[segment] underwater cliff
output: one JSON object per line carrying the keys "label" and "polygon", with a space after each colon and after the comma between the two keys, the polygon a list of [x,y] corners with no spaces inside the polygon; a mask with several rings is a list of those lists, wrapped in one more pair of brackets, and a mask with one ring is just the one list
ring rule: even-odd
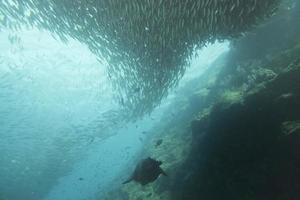
{"label": "underwater cliff", "polygon": [[[300,2],[296,0],[221,0],[161,0],[157,1],[145,0],[48,0],[3,0],[0,5],[0,200],[220,200],[300,200]],[[155,178],[152,172],[139,163],[144,160],[155,161]],[[145,183],[140,180],[144,177],[148,178]]]}

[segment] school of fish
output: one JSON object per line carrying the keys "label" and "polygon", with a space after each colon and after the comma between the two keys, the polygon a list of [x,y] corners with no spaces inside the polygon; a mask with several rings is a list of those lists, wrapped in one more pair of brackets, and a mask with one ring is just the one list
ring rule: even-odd
{"label": "school of fish", "polygon": [[51,31],[54,36],[58,36],[62,41],[66,41],[70,37],[88,45],[91,51],[97,55],[100,61],[108,64],[108,76],[116,91],[116,98],[127,112],[129,119],[136,119],[153,110],[168,93],[169,89],[175,87],[184,73],[191,55],[198,49],[209,43],[219,40],[233,39],[241,36],[268,17],[276,13],[281,0],[71,0],[2,0],[0,7],[0,30],[6,28],[17,30],[25,26],[34,27]]}

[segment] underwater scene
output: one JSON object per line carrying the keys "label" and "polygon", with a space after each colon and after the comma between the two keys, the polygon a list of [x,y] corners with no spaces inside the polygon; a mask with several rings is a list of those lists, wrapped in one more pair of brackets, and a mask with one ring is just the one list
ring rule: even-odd
{"label": "underwater scene", "polygon": [[300,0],[295,0],[0,0],[0,200],[300,200]]}

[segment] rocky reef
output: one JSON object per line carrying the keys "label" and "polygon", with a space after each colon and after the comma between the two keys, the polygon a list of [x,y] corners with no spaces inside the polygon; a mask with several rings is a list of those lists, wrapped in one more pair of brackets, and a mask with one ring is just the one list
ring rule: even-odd
{"label": "rocky reef", "polygon": [[[224,95],[230,97],[225,99],[223,98],[202,111],[191,123],[191,129],[182,124],[187,123],[189,119],[165,133],[156,137],[163,138],[163,142],[159,148],[155,148],[154,143],[149,144],[147,148],[148,153],[159,158],[164,161],[164,166],[170,174],[168,178],[162,177],[152,184],[145,187],[133,184],[122,188],[115,199],[128,199],[132,200],[145,199],[181,200],[186,199],[190,200],[202,198],[208,200],[223,199],[238,200],[242,199],[249,200],[257,199],[266,200],[295,200],[299,198],[300,162],[299,156],[300,148],[300,85],[296,84],[300,76],[300,59],[288,70],[279,74],[271,81],[266,79],[263,87],[257,86],[247,93],[242,95],[226,91]],[[300,49],[296,49],[299,54]]]}
{"label": "rocky reef", "polygon": [[[190,153],[189,159],[185,162],[184,167],[183,174],[178,174],[178,180],[174,182],[173,189],[174,195],[171,199],[219,199],[298,199],[300,195],[299,181],[300,179],[300,162],[299,158],[300,146],[299,124],[300,114],[300,85],[296,84],[300,76],[300,68],[295,69],[280,75],[273,81],[265,85],[265,87],[257,93],[248,96],[241,101],[227,106],[217,104],[212,109],[211,113],[207,116],[192,122],[193,136],[193,149]],[[184,171],[193,171],[191,178],[182,182],[181,178],[185,172]]]}

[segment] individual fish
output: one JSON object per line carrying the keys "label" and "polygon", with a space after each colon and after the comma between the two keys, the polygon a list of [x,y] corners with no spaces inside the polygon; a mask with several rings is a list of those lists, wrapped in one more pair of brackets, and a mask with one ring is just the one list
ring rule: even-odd
{"label": "individual fish", "polygon": [[156,148],[160,146],[163,142],[163,139],[158,139],[157,141],[156,139],[155,146]]}
{"label": "individual fish", "polygon": [[167,176],[167,175],[164,171],[160,166],[163,163],[160,161],[158,161],[149,157],[148,158],[141,160],[136,166],[135,170],[127,180],[122,183],[125,184],[126,184],[132,181],[138,182],[139,183],[143,186],[154,181],[158,178],[160,174]]}

